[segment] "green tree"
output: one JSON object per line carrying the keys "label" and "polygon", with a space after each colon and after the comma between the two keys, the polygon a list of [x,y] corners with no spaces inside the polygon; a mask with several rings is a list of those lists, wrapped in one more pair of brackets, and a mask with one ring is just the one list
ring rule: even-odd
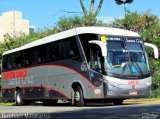
{"label": "green tree", "polygon": [[160,25],[158,16],[153,15],[149,10],[143,14],[140,14],[136,12],[132,12],[128,11],[125,18],[121,19],[115,19],[112,24],[113,27],[125,29],[134,31],[140,33],[140,34],[146,42],[154,43],[158,45],[159,48],[160,46]]}
{"label": "green tree", "polygon": [[62,17],[58,20],[56,25],[60,31],[61,31],[73,28],[81,26],[85,26],[85,25],[83,17],[78,16],[70,17],[64,17],[66,16]]}

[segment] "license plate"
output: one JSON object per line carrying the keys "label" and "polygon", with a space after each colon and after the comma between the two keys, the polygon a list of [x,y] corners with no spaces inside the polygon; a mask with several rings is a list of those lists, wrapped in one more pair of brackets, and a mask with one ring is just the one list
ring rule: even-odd
{"label": "license plate", "polygon": [[134,96],[138,94],[137,91],[132,91],[128,93],[130,94],[128,95],[130,95]]}

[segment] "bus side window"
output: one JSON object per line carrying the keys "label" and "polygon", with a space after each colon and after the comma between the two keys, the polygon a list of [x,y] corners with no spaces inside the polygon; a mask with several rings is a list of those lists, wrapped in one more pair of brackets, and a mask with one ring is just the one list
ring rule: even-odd
{"label": "bus side window", "polygon": [[33,54],[32,52],[33,59],[32,60],[34,65],[37,64],[41,64],[46,62],[46,49],[45,45],[40,45],[42,46],[38,46],[34,48],[33,49]]}
{"label": "bus side window", "polygon": [[15,59],[15,53],[11,55],[11,69],[12,69],[16,68]]}
{"label": "bus side window", "polygon": [[33,56],[32,59],[33,65],[38,64],[40,61],[39,56],[39,52],[37,47],[36,46],[33,50],[32,55]]}
{"label": "bus side window", "polygon": [[78,47],[75,37],[73,37],[69,39],[70,48],[69,49],[69,54],[68,52],[70,59],[71,59],[79,61],[81,61],[81,59]]}
{"label": "bus side window", "polygon": [[31,66],[32,64],[32,54],[31,49],[26,49],[28,50],[22,51],[22,65],[23,67],[27,66]]}
{"label": "bus side window", "polygon": [[11,65],[11,55],[8,55],[7,58],[7,70],[10,70],[12,66]]}
{"label": "bus side window", "polygon": [[47,62],[51,62],[56,61],[60,59],[59,54],[60,56],[59,51],[59,47],[61,42],[60,41],[56,41],[56,42],[51,43],[47,45],[46,50],[47,54],[46,58],[47,56]]}
{"label": "bus side window", "polygon": [[3,68],[2,71],[6,71],[8,69],[7,64],[7,56],[3,56],[3,60],[2,64]]}
{"label": "bus side window", "polygon": [[46,45],[41,45],[43,46],[39,46],[39,63],[45,63],[46,61]]}
{"label": "bus side window", "polygon": [[100,73],[102,73],[102,66],[104,61],[102,61],[103,58],[102,57],[100,48],[97,46],[93,45],[90,50],[91,50],[91,56],[90,65],[91,69],[92,69]]}
{"label": "bus side window", "polygon": [[16,66],[14,67],[17,68],[21,68],[22,64],[21,66],[22,63],[21,52],[17,52],[16,54],[15,52],[14,62]]}
{"label": "bus side window", "polygon": [[80,40],[84,51],[85,55],[86,58],[88,63],[90,62],[90,45],[88,41],[93,40],[99,39],[98,36],[99,35],[93,34],[81,34],[83,35],[79,35]]}

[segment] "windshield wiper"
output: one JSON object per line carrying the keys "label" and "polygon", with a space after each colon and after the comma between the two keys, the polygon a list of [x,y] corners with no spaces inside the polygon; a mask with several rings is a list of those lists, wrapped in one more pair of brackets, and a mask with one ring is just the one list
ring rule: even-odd
{"label": "windshield wiper", "polygon": [[135,64],[142,76],[143,78],[144,75],[140,67],[136,61],[134,56],[133,58],[133,56],[130,52],[131,59],[132,58],[135,62],[132,61],[133,64]]}
{"label": "windshield wiper", "polygon": [[[136,63],[135,64],[137,68],[138,68],[139,72],[142,76],[143,78],[144,75],[140,67],[137,62],[135,62],[133,63],[132,59],[135,60],[135,59],[131,53],[129,51],[126,44],[126,42],[123,38],[123,42],[125,47],[124,47],[127,52],[127,55],[126,53],[128,61],[127,64],[129,67],[131,73],[131,77],[133,75],[132,72],[132,64]],[[125,66],[122,72],[122,76],[123,75],[125,68]]]}
{"label": "windshield wiper", "polygon": [[129,66],[130,72],[132,77],[131,63],[131,60],[130,55],[128,49],[126,45],[126,43],[124,39],[125,38],[122,38],[124,46],[125,52],[127,51],[127,53],[125,53],[127,61],[124,67],[123,68],[121,76],[122,75],[123,76],[126,66]]}

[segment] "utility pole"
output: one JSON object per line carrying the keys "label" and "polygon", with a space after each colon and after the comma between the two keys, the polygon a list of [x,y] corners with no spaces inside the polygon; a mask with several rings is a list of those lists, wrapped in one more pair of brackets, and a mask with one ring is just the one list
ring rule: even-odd
{"label": "utility pole", "polygon": [[[123,4],[124,6],[125,17],[126,19],[127,14],[126,3],[130,4],[134,1],[132,0],[115,0],[116,4],[119,5]],[[127,26],[126,22],[124,25],[126,29],[128,29]]]}
{"label": "utility pole", "polygon": [[126,3],[130,4],[134,1],[132,0],[114,0],[117,2],[115,3],[119,5],[123,4],[124,6],[125,18],[126,16],[126,14],[127,10],[125,4],[126,6]]}

